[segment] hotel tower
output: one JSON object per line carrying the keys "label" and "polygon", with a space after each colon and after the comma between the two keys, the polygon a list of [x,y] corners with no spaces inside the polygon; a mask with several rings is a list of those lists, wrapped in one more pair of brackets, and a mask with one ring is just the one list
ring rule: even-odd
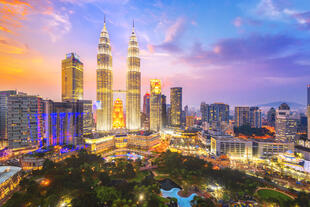
{"label": "hotel tower", "polygon": [[112,87],[113,83],[112,70],[112,62],[111,47],[109,37],[106,26],[106,22],[104,20],[104,26],[100,34],[98,49],[97,60],[97,101],[99,105],[97,109],[97,131],[108,131],[112,129],[112,115],[113,95],[113,91]]}
{"label": "hotel tower", "polygon": [[141,95],[141,79],[140,66],[139,49],[136,35],[134,29],[134,23],[133,25],[132,32],[130,37],[128,49],[127,66],[128,66],[127,71],[127,78],[126,85],[127,89],[126,98],[126,125],[129,130],[135,130],[141,128],[140,113],[140,109],[141,105],[140,101]]}

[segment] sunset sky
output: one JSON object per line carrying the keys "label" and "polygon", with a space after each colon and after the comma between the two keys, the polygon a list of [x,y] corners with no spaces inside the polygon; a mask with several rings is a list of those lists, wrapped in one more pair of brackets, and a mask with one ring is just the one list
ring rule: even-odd
{"label": "sunset sky", "polygon": [[233,105],[253,105],[276,101],[290,101],[306,104],[306,86],[310,81],[310,1],[306,0],[197,0],[165,0],[159,1],[141,0],[5,0],[0,0],[0,90],[14,89],[59,101],[61,97],[61,61],[69,51],[78,53],[84,64],[84,98],[96,100],[96,58],[99,35],[102,28],[105,14],[107,21],[107,28],[111,39],[113,61],[114,89],[125,89],[127,47],[133,18],[140,48],[142,81],[142,95],[149,89],[149,80],[155,77],[162,80],[164,94],[169,96],[171,86],[183,86],[183,104],[198,106],[202,100],[208,103],[221,102]]}

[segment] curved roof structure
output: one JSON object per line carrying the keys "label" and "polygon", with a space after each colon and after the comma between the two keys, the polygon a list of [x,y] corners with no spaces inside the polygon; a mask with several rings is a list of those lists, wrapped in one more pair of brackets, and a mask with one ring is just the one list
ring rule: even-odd
{"label": "curved roof structure", "polygon": [[13,176],[17,173],[22,170],[20,167],[12,166],[0,166],[0,185]]}

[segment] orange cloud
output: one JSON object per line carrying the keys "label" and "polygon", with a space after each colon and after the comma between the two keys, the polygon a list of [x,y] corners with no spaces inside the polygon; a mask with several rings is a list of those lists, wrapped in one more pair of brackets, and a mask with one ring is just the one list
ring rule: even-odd
{"label": "orange cloud", "polygon": [[26,15],[29,13],[29,9],[33,8],[32,7],[29,3],[20,1],[18,0],[0,0],[0,22],[2,25],[0,29],[1,30],[3,31],[12,33],[12,30],[16,28],[21,26],[21,20],[24,20]]}
{"label": "orange cloud", "polygon": [[15,54],[22,54],[26,53],[27,49],[27,47],[25,45],[12,40],[3,38],[1,39],[0,37],[0,53]]}
{"label": "orange cloud", "polygon": [[25,1],[15,0],[0,0],[0,3],[5,4],[14,5],[12,6],[19,5],[24,5],[29,7],[32,8],[32,7],[29,3]]}
{"label": "orange cloud", "polygon": [[12,31],[5,27],[1,26],[0,25],[0,30],[6,32],[11,33]]}
{"label": "orange cloud", "polygon": [[147,48],[150,53],[154,53],[154,46],[150,44],[149,45],[148,43]]}

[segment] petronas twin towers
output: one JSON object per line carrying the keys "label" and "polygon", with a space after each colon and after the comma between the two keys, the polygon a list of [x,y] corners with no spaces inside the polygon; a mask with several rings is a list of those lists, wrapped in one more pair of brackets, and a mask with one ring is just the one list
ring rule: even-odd
{"label": "petronas twin towers", "polygon": [[[112,119],[113,101],[113,84],[112,61],[111,48],[109,36],[106,26],[106,22],[104,22],[104,26],[100,34],[98,49],[97,60],[97,101],[99,104],[97,111],[97,131],[108,131],[112,130],[112,125],[113,117]],[[140,60],[139,55],[139,49],[136,35],[134,30],[134,26],[133,24],[132,32],[130,37],[128,49],[127,66],[126,101],[126,125],[127,129],[131,130],[135,130],[140,128],[140,108],[141,86]]]}

